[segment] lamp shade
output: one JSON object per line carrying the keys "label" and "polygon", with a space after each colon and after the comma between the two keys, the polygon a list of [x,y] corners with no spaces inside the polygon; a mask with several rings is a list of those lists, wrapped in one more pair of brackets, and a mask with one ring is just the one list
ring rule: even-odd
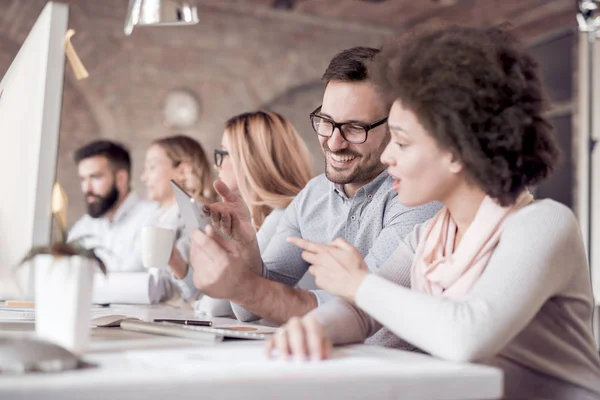
{"label": "lamp shade", "polygon": [[190,5],[187,1],[175,0],[130,0],[124,31],[127,36],[131,35],[132,31],[135,26],[169,26],[192,25],[199,23],[197,12],[197,8]]}

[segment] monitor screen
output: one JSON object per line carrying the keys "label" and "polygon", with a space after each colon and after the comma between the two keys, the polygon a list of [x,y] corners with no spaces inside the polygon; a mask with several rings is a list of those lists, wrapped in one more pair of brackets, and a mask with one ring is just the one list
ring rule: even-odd
{"label": "monitor screen", "polygon": [[[2,188],[0,192],[0,299],[12,298],[18,294],[14,278],[14,267],[32,246],[49,244],[52,224],[51,211],[51,194],[56,175],[57,156],[65,60],[65,37],[68,20],[68,7],[63,4],[49,2],[42,11],[0,83],[0,184]],[[31,280],[23,276],[26,272],[21,274],[25,288],[31,285]]]}

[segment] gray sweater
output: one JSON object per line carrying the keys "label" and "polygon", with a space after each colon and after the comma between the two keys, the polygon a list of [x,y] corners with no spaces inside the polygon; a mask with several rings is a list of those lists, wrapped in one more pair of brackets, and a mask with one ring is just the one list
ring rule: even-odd
{"label": "gray sweater", "polygon": [[586,255],[578,223],[569,208],[550,200],[542,200],[525,207],[507,220],[501,238],[485,270],[468,295],[455,301],[410,290],[410,269],[415,250],[422,234],[421,224],[403,242],[380,271],[365,278],[356,295],[356,305],[337,300],[311,312],[323,325],[327,336],[336,344],[363,342],[372,335],[371,343],[405,348],[403,340],[436,357],[457,362],[475,362],[501,367],[505,376],[505,396],[512,398],[600,399],[600,361],[592,330],[593,299]]}

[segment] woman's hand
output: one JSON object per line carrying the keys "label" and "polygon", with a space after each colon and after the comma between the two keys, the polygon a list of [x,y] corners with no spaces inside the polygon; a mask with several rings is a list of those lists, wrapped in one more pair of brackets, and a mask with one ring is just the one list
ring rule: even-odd
{"label": "woman's hand", "polygon": [[349,301],[354,302],[357,290],[368,273],[368,270],[364,260],[357,249],[341,238],[336,239],[328,245],[316,243],[294,237],[288,239],[289,242],[303,249],[302,258],[310,264],[309,272],[316,277],[316,283],[319,287],[345,299]]}
{"label": "woman's hand", "polygon": [[[293,317],[274,334],[266,343],[267,358],[279,358],[285,360],[291,359],[300,361],[311,360],[323,360],[331,357],[332,349],[332,342],[326,338],[322,326],[313,318],[308,316],[303,318]],[[276,354],[272,355],[275,350]]]}

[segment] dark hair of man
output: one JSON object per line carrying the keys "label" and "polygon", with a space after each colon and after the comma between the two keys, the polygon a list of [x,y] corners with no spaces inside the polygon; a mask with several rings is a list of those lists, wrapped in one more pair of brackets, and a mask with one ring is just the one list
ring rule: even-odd
{"label": "dark hair of man", "polygon": [[74,160],[76,164],[79,164],[82,160],[98,156],[101,156],[107,158],[112,167],[113,171],[124,170],[130,175],[131,173],[131,161],[129,151],[121,144],[112,141],[104,140],[96,140],[78,149],[74,155]]}
{"label": "dark hair of man", "polygon": [[334,56],[321,79],[327,84],[331,81],[352,82],[359,82],[367,80],[369,77],[367,66],[368,62],[372,61],[379,50],[374,48],[366,47],[354,47],[342,51]]}

